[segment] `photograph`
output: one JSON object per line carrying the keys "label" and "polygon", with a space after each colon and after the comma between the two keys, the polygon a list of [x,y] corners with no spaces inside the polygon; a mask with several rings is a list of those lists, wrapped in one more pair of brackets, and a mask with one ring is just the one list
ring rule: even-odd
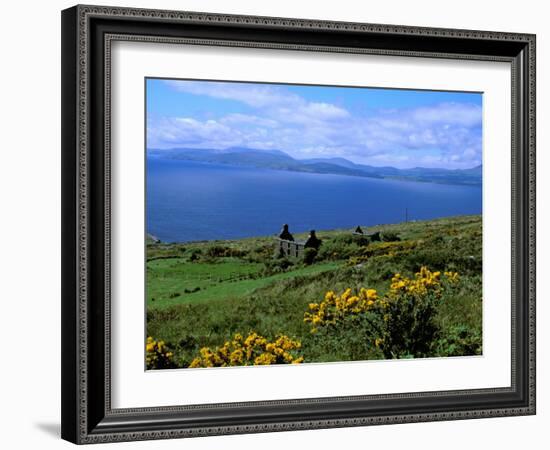
{"label": "photograph", "polygon": [[145,82],[145,149],[135,149],[145,152],[145,308],[144,363],[146,370],[183,369],[426,358],[479,357],[483,355],[482,223],[483,219],[483,93],[352,86],[305,85],[228,80],[176,79],[146,77]]}
{"label": "photograph", "polygon": [[[546,34],[543,17],[512,8],[495,19],[494,4],[457,9],[438,21],[439,5],[391,7],[374,4],[366,10],[348,5],[277,5],[240,10],[223,2],[204,8],[198,5],[164,4],[153,10],[145,5],[63,5],[55,35],[60,53],[61,83],[49,78],[44,94],[61,96],[38,104],[60,106],[60,114],[46,114],[36,125],[51,133],[53,119],[60,121],[61,158],[52,158],[60,177],[61,232],[56,234],[61,242],[61,266],[50,263],[52,251],[42,252],[49,262],[38,267],[61,270],[61,308],[46,307],[57,319],[34,313],[38,326],[59,334],[60,357],[51,373],[61,396],[60,436],[67,442],[82,444],[166,440],[212,436],[216,440],[232,439],[238,447],[248,438],[255,449],[269,440],[278,449],[287,435],[291,447],[340,445],[342,428],[349,440],[387,446],[390,424],[397,443],[425,449],[428,433],[438,445],[448,441],[461,448],[489,442],[482,436],[499,436],[501,447],[517,448],[536,441],[542,418],[537,415],[537,311],[536,166],[537,44],[537,33]],[[5,233],[25,260],[13,267],[28,268],[28,255],[15,237],[36,235],[36,211],[26,233]],[[6,91],[22,109],[5,109],[29,126],[28,107],[15,87]],[[22,161],[7,174],[28,181],[28,151],[21,151]],[[36,381],[33,356],[24,381],[30,387],[47,385]],[[36,188],[22,205],[48,206]],[[17,146],[33,134],[17,130]],[[372,428],[354,440],[351,428]],[[335,432],[333,440],[311,438]],[[37,339],[22,346],[35,349]],[[28,311],[8,317],[30,317]],[[11,337],[26,339],[18,330]]]}

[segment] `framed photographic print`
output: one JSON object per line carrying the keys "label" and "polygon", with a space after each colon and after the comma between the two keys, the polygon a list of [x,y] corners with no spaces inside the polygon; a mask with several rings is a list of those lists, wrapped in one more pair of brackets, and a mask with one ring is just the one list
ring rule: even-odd
{"label": "framed photographic print", "polygon": [[88,443],[535,414],[535,35],[91,6],[76,6],[62,12],[62,184],[63,189],[62,352],[62,437],[76,443]]}

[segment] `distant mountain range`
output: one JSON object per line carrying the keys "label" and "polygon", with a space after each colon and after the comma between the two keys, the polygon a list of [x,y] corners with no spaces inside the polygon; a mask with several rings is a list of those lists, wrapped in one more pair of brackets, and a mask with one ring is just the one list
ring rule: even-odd
{"label": "distant mountain range", "polygon": [[157,157],[168,159],[184,160],[241,166],[310,173],[331,174],[388,179],[398,179],[412,181],[467,185],[482,185],[482,165],[467,169],[419,168],[401,169],[393,167],[379,167],[354,163],[344,158],[331,158],[296,159],[279,150],[259,150],[236,147],[223,150],[208,149],[176,148],[167,150],[149,149],[148,156]]}

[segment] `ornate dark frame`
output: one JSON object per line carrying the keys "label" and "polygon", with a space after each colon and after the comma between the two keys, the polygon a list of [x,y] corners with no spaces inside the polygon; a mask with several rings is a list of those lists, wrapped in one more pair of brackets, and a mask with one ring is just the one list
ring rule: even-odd
{"label": "ornate dark frame", "polygon": [[[91,6],[76,6],[62,12],[62,438],[77,443],[89,443],[352,426],[535,414],[535,35],[524,34],[291,19]],[[150,42],[252,47],[315,51],[505,61],[512,65],[512,237],[512,385],[504,388],[325,398],[131,409],[112,409],[110,398],[110,46],[113,40],[137,40]]]}

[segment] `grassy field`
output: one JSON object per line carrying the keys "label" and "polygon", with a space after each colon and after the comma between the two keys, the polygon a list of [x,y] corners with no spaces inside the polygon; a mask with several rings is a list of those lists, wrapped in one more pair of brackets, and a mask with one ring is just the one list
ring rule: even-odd
{"label": "grassy field", "polygon": [[[318,231],[317,235],[323,242],[311,265],[299,260],[274,257],[274,240],[271,236],[229,241],[214,241],[179,244],[166,244],[149,241],[147,247],[147,334],[157,340],[165,341],[175,367],[187,367],[203,347],[218,348],[238,333],[245,336],[254,331],[272,341],[282,334],[302,344],[297,353],[307,362],[321,362],[387,358],[389,353],[372,344],[369,333],[373,333],[373,320],[347,320],[313,334],[311,324],[304,322],[304,315],[310,303],[321,302],[329,290],[339,294],[350,288],[357,293],[361,288],[376,289],[380,297],[388,293],[395,273],[410,278],[424,266],[433,271],[450,271],[459,273],[459,281],[433,301],[435,306],[431,313],[428,343],[419,350],[412,344],[402,344],[399,351],[392,350],[391,357],[448,356],[481,354],[482,297],[481,292],[481,216],[462,216],[453,218],[362,228],[369,232],[381,231],[381,240],[370,242],[352,235],[349,230]],[[423,318],[414,317],[415,324]],[[302,240],[306,235],[295,235]]]}

